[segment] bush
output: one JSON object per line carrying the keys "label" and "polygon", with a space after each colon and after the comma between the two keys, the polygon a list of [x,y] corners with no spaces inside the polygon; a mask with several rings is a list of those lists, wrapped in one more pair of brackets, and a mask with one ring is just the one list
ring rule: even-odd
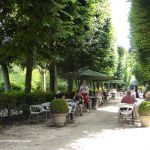
{"label": "bush", "polygon": [[68,111],[68,105],[66,101],[67,100],[61,99],[56,99],[52,101],[50,107],[51,113],[54,114],[58,114],[67,113]]}
{"label": "bush", "polygon": [[150,116],[150,102],[149,101],[145,101],[141,103],[138,109],[138,112],[140,116]]}
{"label": "bush", "polygon": [[58,78],[57,90],[60,91],[64,92],[65,91],[67,90],[67,82],[62,79]]}
{"label": "bush", "polygon": [[11,93],[6,93],[0,94],[0,109],[4,109],[4,108],[8,109],[9,112],[12,109],[16,109],[16,107],[19,111],[20,109],[23,110],[24,115],[27,116],[28,116],[29,112],[29,105],[43,104],[41,103],[43,103],[52,101],[55,97],[55,94],[49,93],[36,93],[28,94],[28,95],[24,93],[9,92]]}
{"label": "bush", "polygon": [[[16,92],[12,91],[14,92],[4,93],[0,94],[0,109],[4,109],[4,108],[8,109],[8,111],[12,109],[23,110],[24,115],[27,116],[28,116],[29,112],[29,105],[33,105],[40,104],[47,102],[50,102],[55,99],[56,94],[54,93],[35,93],[27,94],[19,92]],[[64,113],[64,109],[66,108],[67,108],[67,111],[65,111],[65,114],[68,110],[68,106],[66,107],[64,105],[67,105],[65,100],[65,104],[60,102],[62,101],[60,100],[61,101],[57,103],[60,103],[58,107],[59,109],[57,110],[61,112],[62,110]],[[72,98],[75,92],[69,93],[66,92],[65,94],[67,98]],[[65,107],[63,110],[62,108],[64,107]],[[60,109],[59,106],[61,107]]]}

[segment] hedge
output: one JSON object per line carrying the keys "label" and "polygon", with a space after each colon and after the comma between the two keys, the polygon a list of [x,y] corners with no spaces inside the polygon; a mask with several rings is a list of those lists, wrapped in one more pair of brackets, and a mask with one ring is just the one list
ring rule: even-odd
{"label": "hedge", "polygon": [[29,111],[29,105],[41,104],[43,103],[52,101],[55,97],[55,94],[45,93],[36,93],[30,94],[26,95],[28,94],[18,93],[6,93],[4,94],[0,94],[0,109],[4,109],[4,108],[8,109],[8,116],[10,116],[10,110],[15,109],[17,109],[19,113],[20,108],[22,111],[23,109],[24,114],[27,115],[28,115]]}
{"label": "hedge", "polygon": [[[28,115],[29,111],[29,105],[33,105],[40,104],[47,102],[51,102],[54,98],[55,99],[56,94],[54,93],[34,93],[30,94],[18,93],[3,93],[5,94],[0,94],[0,109],[4,109],[4,108],[8,109],[8,111],[9,113],[11,109],[18,109],[18,113],[20,108],[21,109],[22,109],[24,113]],[[72,98],[74,94],[74,92],[70,93],[66,93],[68,92],[64,93],[66,96],[66,98]],[[10,116],[10,114],[7,115]]]}

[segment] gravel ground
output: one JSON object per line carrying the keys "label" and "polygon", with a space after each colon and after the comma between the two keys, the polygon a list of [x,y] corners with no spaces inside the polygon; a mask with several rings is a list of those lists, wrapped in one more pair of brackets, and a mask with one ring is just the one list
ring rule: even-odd
{"label": "gravel ground", "polygon": [[77,117],[76,123],[71,123],[64,127],[60,128],[51,127],[49,121],[38,124],[31,124],[9,127],[11,128],[7,128],[0,132],[0,150],[101,150],[99,149],[106,150],[129,150],[133,149],[138,150],[150,150],[149,138],[150,132],[150,128],[141,128],[138,120],[135,125],[129,125],[127,124],[119,125],[117,120],[117,116],[118,106],[119,100],[115,100],[110,102],[106,105],[99,108],[89,113],[84,113],[83,117]]}

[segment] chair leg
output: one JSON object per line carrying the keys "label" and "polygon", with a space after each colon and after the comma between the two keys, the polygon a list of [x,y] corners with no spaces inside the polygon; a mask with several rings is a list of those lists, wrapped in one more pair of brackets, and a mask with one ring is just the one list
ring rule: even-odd
{"label": "chair leg", "polygon": [[32,115],[30,113],[29,120],[30,121],[31,121],[31,117]]}
{"label": "chair leg", "polygon": [[37,123],[39,123],[39,114],[37,114]]}

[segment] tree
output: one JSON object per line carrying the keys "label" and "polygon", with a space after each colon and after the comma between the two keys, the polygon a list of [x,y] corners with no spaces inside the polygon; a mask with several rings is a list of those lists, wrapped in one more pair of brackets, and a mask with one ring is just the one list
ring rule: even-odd
{"label": "tree", "polygon": [[74,74],[78,69],[83,67],[88,66],[95,70],[111,74],[113,74],[115,69],[115,51],[113,43],[114,41],[111,22],[110,14],[109,9],[109,5],[107,0],[103,1],[93,1],[87,2],[87,0],[84,4],[80,4],[77,9],[81,11],[78,11],[79,15],[74,17],[74,22],[77,27],[73,36],[69,37],[69,39],[66,44],[65,44],[67,48],[64,52],[64,61],[61,65],[63,71],[68,73],[69,74],[65,76],[68,77],[68,90],[72,91],[72,86]]}
{"label": "tree", "polygon": [[14,61],[14,55],[6,48],[10,42],[14,33],[14,23],[11,17],[10,16],[11,10],[11,6],[9,1],[5,2],[4,1],[0,1],[0,5],[2,6],[0,9],[1,14],[0,17],[0,48],[0,64],[2,68],[4,83],[4,88],[6,92],[10,91],[11,90],[11,86],[10,81],[8,67],[10,63]]}
{"label": "tree", "polygon": [[[71,22],[63,21],[60,16],[60,12],[61,14],[70,15],[64,12],[63,8],[64,9],[69,1],[66,0],[62,1],[57,1],[57,4],[54,0],[44,1],[37,0],[35,1],[21,1],[15,0],[10,4],[11,12],[10,10],[10,15],[11,19],[15,22],[15,31],[11,41],[10,46],[12,50],[11,53],[16,53],[17,57],[17,59],[21,59],[24,63],[25,61],[26,71],[25,90],[26,94],[31,92],[31,90],[32,70],[37,60],[39,60],[39,56],[43,56],[44,59],[50,59],[51,52],[53,47],[54,43],[58,43],[67,36],[71,34],[70,30],[71,26]],[[6,4],[5,0],[3,4]]]}
{"label": "tree", "polygon": [[140,82],[145,80],[148,79],[150,80],[150,62],[149,64],[150,56],[150,41],[149,43],[150,35],[150,1],[148,0],[132,0],[132,5],[129,18],[131,27],[131,36],[132,50],[135,51],[136,55],[136,60],[137,64],[135,69],[134,72],[137,78]]}

